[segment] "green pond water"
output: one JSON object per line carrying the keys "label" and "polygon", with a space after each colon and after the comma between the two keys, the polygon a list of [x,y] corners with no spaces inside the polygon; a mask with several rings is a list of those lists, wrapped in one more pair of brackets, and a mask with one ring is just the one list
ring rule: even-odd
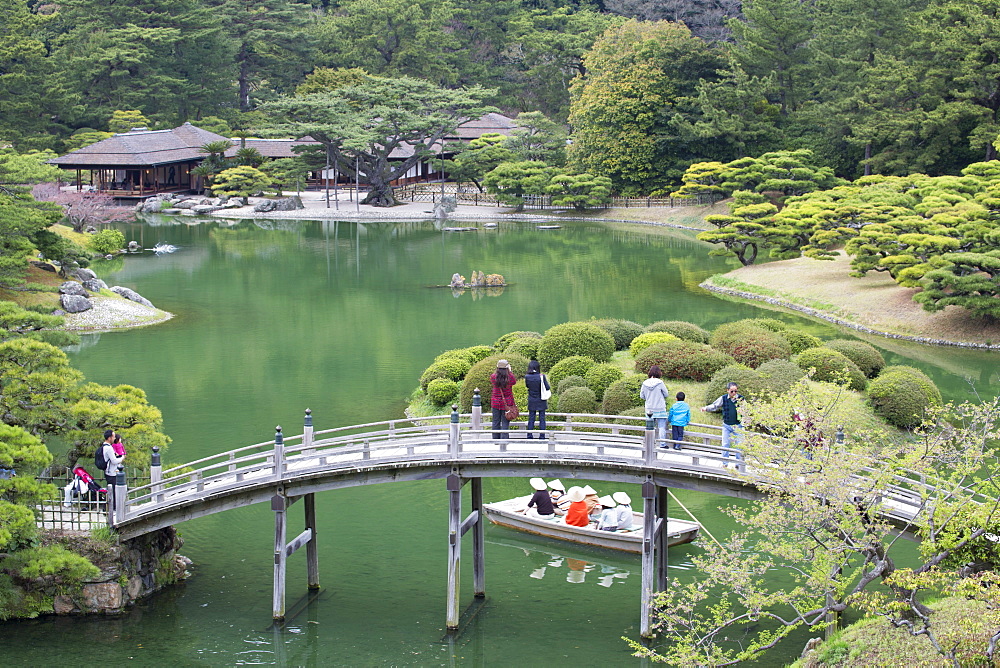
{"label": "green pond water", "polygon": [[[162,241],[179,247],[175,254],[129,256],[97,268],[106,282],[131,287],[177,317],[153,328],[86,336],[71,360],[94,382],[140,386],[164,413],[166,431],[174,439],[165,461],[177,463],[271,438],[278,423],[290,434],[300,433],[304,408],[312,408],[317,429],[400,417],[422,369],[442,350],[488,342],[513,329],[543,331],[557,322],[619,316],[644,323],[665,319],[689,320],[709,329],[728,320],[766,315],[783,318],[825,338],[843,334],[822,323],[718,298],[696,286],[705,278],[730,267],[685,231],[571,222],[556,230],[537,230],[535,224],[502,222],[497,229],[449,234],[431,222],[371,223],[264,221],[176,223],[165,219],[118,226],[147,249]],[[289,620],[282,630],[271,627],[273,513],[263,504],[222,513],[178,526],[195,566],[193,578],[114,619],[46,619],[0,625],[0,650],[5,665],[66,665],[74,661],[145,665],[575,665],[637,664],[620,636],[638,637],[639,557],[538,538],[487,526],[487,599],[454,638],[444,634],[448,498],[442,481],[390,484],[326,492],[318,496],[321,594],[306,603],[304,553],[291,558],[288,585]],[[891,362],[919,365],[953,400],[998,394],[996,355],[954,349],[930,348],[873,338]],[[432,287],[474,270],[503,274],[511,285],[495,297]],[[679,493],[681,499],[717,537],[735,529],[717,507],[730,500],[705,494]],[[484,486],[487,502],[529,492],[525,479],[489,479]],[[693,545],[670,552],[671,578],[689,578]],[[763,665],[778,665],[799,651],[804,633],[784,651],[770,655]],[[464,555],[462,606],[471,603],[471,555]],[[293,532],[302,522],[297,505],[290,513]],[[615,491],[609,483],[596,483],[601,493]]]}

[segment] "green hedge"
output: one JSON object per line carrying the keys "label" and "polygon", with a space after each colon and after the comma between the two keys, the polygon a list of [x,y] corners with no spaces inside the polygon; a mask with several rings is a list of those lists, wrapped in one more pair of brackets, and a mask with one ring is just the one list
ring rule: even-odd
{"label": "green hedge", "polygon": [[569,375],[559,381],[558,385],[553,385],[551,379],[550,378],[550,383],[555,389],[555,394],[560,395],[570,388],[573,387],[587,387],[586,379],[582,376],[578,375]]}
{"label": "green hedge", "polygon": [[601,413],[612,415],[622,414],[630,409],[643,406],[644,402],[640,396],[640,390],[646,376],[630,375],[612,383],[605,391],[602,403]]}
{"label": "green hedge", "polygon": [[812,379],[827,382],[843,383],[845,373],[847,376],[848,388],[863,392],[867,384],[867,379],[855,363],[841,353],[825,347],[807,349],[798,355],[795,361],[799,367],[805,370],[816,369]]}
{"label": "green hedge", "polygon": [[792,354],[798,354],[809,348],[820,347],[824,345],[822,340],[810,334],[802,332],[790,330],[786,330],[779,333],[788,341]]}
{"label": "green hedge", "polygon": [[516,377],[515,394],[519,385],[523,387],[523,380],[529,360],[522,356],[510,353],[494,354],[473,365],[462,382],[460,396],[461,412],[471,412],[472,399],[475,388],[480,388],[484,412],[489,412],[491,388],[489,378],[496,370],[496,363],[501,359],[507,359],[510,363],[511,369]]}
{"label": "green hedge", "polygon": [[792,362],[787,360],[772,360],[753,370],[743,365],[732,365],[722,368],[713,375],[705,392],[705,404],[712,403],[726,391],[727,382],[738,382],[739,393],[748,399],[767,398],[785,393],[798,381],[805,376],[805,372]]}
{"label": "green hedge", "polygon": [[643,327],[639,324],[632,321],[619,319],[600,319],[591,322],[610,334],[614,340],[616,349],[621,350],[627,349],[634,338],[643,332]]}
{"label": "green hedge", "polygon": [[494,352],[491,346],[482,345],[468,347],[449,350],[442,353],[435,358],[435,362],[445,359],[458,357],[467,360],[470,366],[490,355]]}
{"label": "green hedge", "polygon": [[615,341],[606,331],[589,322],[571,322],[554,326],[545,332],[538,353],[538,359],[543,369],[551,370],[556,363],[565,358],[576,355],[589,357],[599,363],[610,361],[615,349]]}
{"label": "green hedge", "polygon": [[721,325],[714,330],[710,339],[712,347],[729,354],[739,363],[754,368],[769,360],[787,358],[792,354],[789,342],[780,334],[757,325],[754,321],[745,320]]}
{"label": "green hedge", "polygon": [[629,347],[629,352],[632,357],[636,357],[651,345],[659,343],[681,340],[680,338],[668,332],[646,332],[636,337],[631,343]]}
{"label": "green hedge", "polygon": [[663,376],[667,378],[688,379],[700,382],[707,381],[719,369],[735,362],[732,356],[703,344],[680,340],[651,345],[636,358],[634,369],[644,377],[648,375],[649,368],[655,364],[660,366]]}
{"label": "green hedge", "polygon": [[771,360],[758,367],[757,372],[761,375],[769,389],[776,394],[784,394],[796,383],[806,376],[805,371],[792,361],[788,360]]}
{"label": "green hedge", "polygon": [[503,335],[497,339],[493,345],[493,350],[501,352],[505,351],[507,347],[515,340],[521,338],[531,338],[540,339],[542,335],[540,333],[531,331],[515,331]]}
{"label": "green hedge", "polygon": [[431,401],[438,405],[445,405],[452,401],[458,396],[460,388],[459,384],[452,380],[445,378],[435,378],[428,384],[426,392]]}
{"label": "green hedge", "polygon": [[614,382],[624,377],[624,372],[619,368],[612,364],[605,363],[595,365],[588,370],[585,376],[587,386],[594,391],[598,401],[602,401],[606,389]]}
{"label": "green hedge", "polygon": [[536,359],[540,343],[540,339],[529,337],[522,337],[512,341],[504,350],[505,353],[512,353],[521,355],[530,359]]}
{"label": "green hedge", "polygon": [[422,374],[420,380],[421,389],[426,392],[431,381],[438,378],[446,378],[455,381],[460,381],[468,372],[472,366],[465,358],[457,357],[446,357],[432,363]]}
{"label": "green hedge", "polygon": [[574,355],[565,358],[554,364],[547,373],[550,383],[559,386],[561,380],[569,376],[573,375],[585,377],[587,372],[595,365],[595,361],[590,357],[578,355]]}
{"label": "green hedge", "polygon": [[597,401],[594,392],[587,387],[583,386],[577,386],[568,389],[559,395],[556,410],[563,413],[597,413]]}
{"label": "green hedge", "polygon": [[874,378],[886,367],[885,360],[881,352],[869,344],[861,341],[853,340],[837,339],[824,343],[825,347],[838,351],[854,362],[867,378]]}
{"label": "green hedge", "polygon": [[927,408],[941,405],[942,398],[939,390],[932,380],[919,370],[909,366],[891,366],[885,368],[879,376],[871,381],[868,391],[869,401],[877,414],[891,424],[903,428],[911,428],[919,424],[923,418]]}
{"label": "green hedge", "polygon": [[670,333],[683,340],[706,344],[709,342],[710,336],[708,332],[702,328],[692,323],[684,321],[658,321],[647,326],[644,331],[647,332],[665,332]]}

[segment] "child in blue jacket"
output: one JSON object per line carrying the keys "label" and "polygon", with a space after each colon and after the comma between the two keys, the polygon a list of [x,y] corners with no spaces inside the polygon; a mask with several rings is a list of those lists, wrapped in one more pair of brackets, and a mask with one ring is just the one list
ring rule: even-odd
{"label": "child in blue jacket", "polygon": [[691,414],[689,405],[684,401],[686,397],[684,392],[679,392],[675,395],[677,400],[671,407],[669,413],[669,418],[671,425],[672,432],[671,436],[674,443],[673,448],[678,450],[682,449],[680,444],[684,439],[684,430],[686,425],[690,423]]}

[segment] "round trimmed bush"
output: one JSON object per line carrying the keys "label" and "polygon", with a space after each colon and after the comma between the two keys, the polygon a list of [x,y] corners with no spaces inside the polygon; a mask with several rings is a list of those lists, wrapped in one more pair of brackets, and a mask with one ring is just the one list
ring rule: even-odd
{"label": "round trimmed bush", "polygon": [[458,383],[452,380],[445,378],[435,378],[429,382],[427,389],[427,395],[435,404],[444,405],[450,402],[458,396],[460,387]]}
{"label": "round trimmed bush", "polygon": [[672,334],[680,339],[694,342],[708,344],[710,336],[708,332],[695,324],[684,321],[658,321],[647,326],[644,330],[646,332],[667,332]]}
{"label": "round trimmed bush", "polygon": [[646,332],[636,337],[631,343],[629,347],[629,351],[632,357],[636,357],[649,346],[654,344],[680,340],[678,337],[668,332]]}
{"label": "round trimmed bush", "polygon": [[885,367],[885,360],[881,352],[869,344],[861,341],[853,340],[838,339],[826,342],[825,346],[843,354],[855,363],[868,378],[875,378]]}
{"label": "round trimmed bush", "polygon": [[797,354],[809,348],[822,347],[823,341],[817,337],[803,332],[788,330],[780,332],[780,333],[790,345],[792,354]]}
{"label": "round trimmed bush", "polygon": [[505,351],[512,341],[521,338],[531,338],[540,339],[542,335],[540,333],[531,331],[515,331],[503,335],[497,339],[493,346],[493,351]]}
{"label": "round trimmed bush", "polygon": [[642,326],[632,321],[619,319],[602,319],[591,321],[596,325],[611,335],[615,342],[615,346],[617,350],[623,350],[627,349],[634,338],[643,332]]}
{"label": "round trimmed bush", "polygon": [[864,375],[855,363],[841,353],[826,347],[809,348],[799,354],[796,360],[797,365],[804,370],[815,369],[813,379],[826,382],[843,383],[845,374],[847,375],[848,387],[853,390],[862,391],[866,388],[867,381]]}
{"label": "round trimmed bush", "polygon": [[565,358],[553,365],[547,373],[550,383],[555,386],[559,386],[561,380],[569,376],[573,375],[585,377],[588,370],[595,365],[594,360],[589,357],[577,355],[573,355]]}
{"label": "round trimmed bush", "polygon": [[886,368],[870,384],[868,392],[869,401],[877,414],[891,424],[901,428],[912,428],[920,423],[927,409],[932,406],[940,406],[942,402],[940,391],[931,379],[916,368],[904,366],[891,366]]}
{"label": "round trimmed bush", "polygon": [[755,399],[764,397],[768,392],[760,372],[744,365],[732,364],[720,369],[713,375],[705,389],[704,400],[707,406],[726,393],[728,382],[737,382],[739,394],[748,399]]}
{"label": "round trimmed bush", "polygon": [[585,378],[579,375],[571,375],[562,379],[556,388],[555,394],[560,395],[571,387],[586,387],[587,385]]}
{"label": "round trimmed bush", "polygon": [[761,376],[762,380],[766,387],[777,395],[784,394],[805,376],[805,372],[796,364],[789,360],[780,359],[767,361],[756,369]]}
{"label": "round trimmed bush", "polygon": [[518,385],[523,386],[523,379],[529,359],[522,356],[509,353],[499,354],[495,353],[473,365],[466,375],[461,385],[460,400],[462,412],[470,412],[474,390],[479,387],[481,394],[484,412],[489,412],[490,406],[491,385],[489,378],[496,370],[496,363],[501,359],[507,359],[518,382],[514,387],[516,393]]}
{"label": "round trimmed bush", "polygon": [[728,365],[735,363],[735,359],[730,355],[706,345],[687,341],[680,340],[663,343],[654,344],[641,353],[634,363],[636,371],[646,377],[652,364],[659,365],[665,378],[688,379],[700,382],[709,380],[716,371]]}
{"label": "round trimmed bush", "polygon": [[773,359],[788,358],[791,354],[791,346],[781,334],[757,326],[750,321],[745,320],[721,325],[711,334],[711,345],[715,348],[731,355],[740,363],[755,369],[764,362]]}
{"label": "round trimmed bush", "polygon": [[602,401],[606,389],[614,382],[624,377],[624,372],[619,368],[612,364],[601,364],[595,365],[588,370],[585,376],[586,384],[595,394],[598,401]]}
{"label": "round trimmed bush", "polygon": [[[639,417],[646,418],[647,416],[644,406],[638,406],[619,412],[618,415],[625,416]],[[621,424],[636,427],[639,429],[644,429],[645,423],[627,419],[617,418],[611,421],[614,424]]]}
{"label": "round trimmed bush", "polygon": [[422,374],[420,380],[421,389],[425,392],[427,392],[429,382],[438,378],[446,378],[455,381],[459,381],[465,376],[472,366],[464,357],[447,357],[432,363]]}
{"label": "round trimmed bush", "polygon": [[773,332],[779,332],[787,330],[787,325],[783,322],[779,320],[771,318],[754,318],[752,319],[747,319],[738,322],[743,322],[751,324]]}
{"label": "round trimmed bush", "polygon": [[437,356],[434,361],[436,362],[446,358],[458,357],[467,360],[470,366],[483,359],[493,353],[493,349],[489,346],[480,345],[464,348],[460,348],[446,351]]}
{"label": "round trimmed bush", "polygon": [[602,404],[602,413],[612,415],[622,414],[631,409],[644,406],[644,402],[640,396],[641,386],[645,379],[646,375],[630,375],[612,383],[605,391]]}
{"label": "round trimmed bush", "polygon": [[566,357],[575,356],[586,356],[599,363],[610,361],[615,349],[615,343],[611,335],[599,327],[589,322],[572,322],[557,325],[547,330],[542,339],[537,358],[543,369],[551,370],[555,364]]}
{"label": "round trimmed bush", "polygon": [[592,390],[584,386],[576,386],[568,389],[559,395],[556,410],[563,413],[595,413],[597,406],[596,396]]}
{"label": "round trimmed bush", "polygon": [[513,340],[504,350],[505,353],[513,353],[522,355],[530,359],[536,358],[540,341],[540,339],[529,337],[524,337]]}

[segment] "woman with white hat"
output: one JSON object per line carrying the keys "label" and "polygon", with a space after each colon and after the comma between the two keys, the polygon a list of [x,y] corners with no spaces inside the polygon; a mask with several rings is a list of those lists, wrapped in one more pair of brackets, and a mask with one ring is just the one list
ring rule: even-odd
{"label": "woman with white hat", "polygon": [[571,503],[565,517],[565,524],[572,526],[588,527],[590,522],[588,505],[585,501],[586,495],[582,487],[576,486],[572,486],[568,491],[566,496]]}
{"label": "woman with white hat", "polygon": [[547,491],[547,486],[543,479],[537,477],[529,479],[529,483],[535,491],[528,503],[525,512],[526,515],[533,515],[545,519],[550,519],[554,517],[554,508],[550,497]]}
{"label": "woman with white hat", "polygon": [[557,515],[564,515],[570,504],[566,494],[564,485],[558,478],[548,483],[550,497]]}
{"label": "woman with white hat", "polygon": [[617,513],[615,509],[616,503],[610,495],[606,495],[598,499],[603,509],[597,527],[599,530],[610,531],[617,531],[618,527]]}
{"label": "woman with white hat", "polygon": [[631,499],[627,493],[620,491],[613,494],[613,500],[618,504],[616,509],[618,529],[632,529],[634,517],[633,510],[631,506]]}
{"label": "woman with white hat", "polygon": [[507,416],[507,410],[516,406],[512,388],[518,381],[510,369],[510,363],[505,359],[499,359],[496,370],[490,377],[492,388],[491,397],[492,419],[493,439],[507,439],[510,420]]}
{"label": "woman with white hat", "polygon": [[585,496],[585,501],[588,507],[588,513],[594,514],[595,510],[599,516],[600,507],[599,496],[594,488],[589,485],[585,485],[583,489]]}

